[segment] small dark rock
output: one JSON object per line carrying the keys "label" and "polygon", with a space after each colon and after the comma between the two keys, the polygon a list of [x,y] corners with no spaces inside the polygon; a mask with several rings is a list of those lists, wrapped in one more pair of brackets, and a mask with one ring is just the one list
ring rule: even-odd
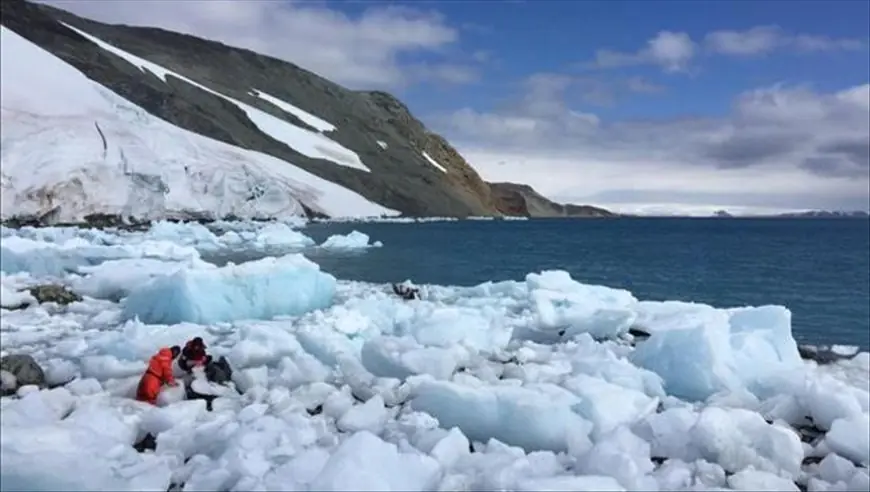
{"label": "small dark rock", "polygon": [[30,287],[28,290],[31,295],[36,298],[39,303],[52,302],[62,305],[66,305],[74,302],[78,302],[82,301],[82,297],[63,286],[54,284],[46,284]]}
{"label": "small dark rock", "polygon": [[829,346],[799,345],[798,348],[799,353],[802,359],[807,360],[811,360],[821,365],[831,364],[843,360],[848,360],[852,358],[858,353],[858,349],[856,347],[854,353],[848,354],[839,353]]}
{"label": "small dark rock", "polygon": [[2,395],[14,394],[20,386],[35,385],[41,387],[45,387],[45,375],[43,370],[32,356],[24,354],[11,354],[0,358],[0,370],[7,372],[15,377],[15,386],[8,389],[4,383],[2,390]]}
{"label": "small dark rock", "polygon": [[802,425],[800,426],[795,426],[794,429],[798,434],[802,442],[811,444],[817,441],[819,438],[824,436],[825,432],[813,425]]}
{"label": "small dark rock", "polygon": [[133,445],[134,449],[141,453],[145,452],[147,449],[152,451],[156,450],[156,437],[149,433],[144,436],[144,438],[137,443]]}
{"label": "small dark rock", "polygon": [[653,463],[657,466],[660,466],[670,458],[666,457],[664,457],[654,456],[650,458]]}
{"label": "small dark rock", "polygon": [[323,409],[322,405],[318,405],[313,409],[306,409],[306,410],[310,416],[314,416],[319,415],[322,413]]}
{"label": "small dark rock", "polygon": [[647,339],[652,335],[646,331],[636,327],[631,327],[628,332],[631,335],[638,340],[643,340]]}
{"label": "small dark rock", "polygon": [[809,465],[817,464],[821,462],[823,458],[822,457],[814,456],[808,456],[803,459],[802,465],[806,466]]}
{"label": "small dark rock", "polygon": [[393,284],[392,287],[394,293],[405,300],[420,300],[420,293],[418,288],[412,287],[406,285],[400,284]]}

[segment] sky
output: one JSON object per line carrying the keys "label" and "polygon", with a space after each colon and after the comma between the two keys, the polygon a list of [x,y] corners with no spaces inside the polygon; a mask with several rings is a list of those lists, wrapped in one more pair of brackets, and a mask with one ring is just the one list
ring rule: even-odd
{"label": "sky", "polygon": [[486,180],[524,182],[555,201],[600,205],[623,213],[706,214],[722,209],[735,213],[761,213],[809,209],[870,210],[870,2],[858,0],[784,1],[735,1],[460,0],[435,2],[198,0],[49,0],[44,2],[105,22],[162,27],[220,41],[284,59],[353,89],[382,89],[399,96],[428,127],[445,136]]}

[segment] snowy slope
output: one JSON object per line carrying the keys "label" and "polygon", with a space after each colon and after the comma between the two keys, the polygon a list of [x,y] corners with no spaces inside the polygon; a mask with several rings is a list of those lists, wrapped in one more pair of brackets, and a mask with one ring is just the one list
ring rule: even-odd
{"label": "snowy slope", "polygon": [[[3,26],[2,31],[2,125],[0,187],[2,194],[0,216],[42,215],[51,212],[54,221],[77,221],[92,213],[121,214],[143,218],[189,214],[267,218],[283,218],[302,215],[301,202],[312,209],[333,216],[395,215],[393,211],[371,202],[356,193],[265,154],[235,147],[169,124],[92,81],[70,65]],[[359,157],[323,136],[295,127],[306,136],[322,137],[309,147],[347,165],[355,165]],[[287,122],[279,130],[292,135]]]}
{"label": "snowy slope", "polygon": [[[277,140],[282,141],[307,157],[324,159],[345,166],[369,172],[370,171],[362,162],[357,154],[325,136],[296,126],[251,106],[214,91],[166,68],[120,49],[68,24],[61,22],[61,24],[83,36],[101,48],[114,54],[143,70],[147,70],[165,82],[167,75],[171,75],[214,95],[231,102],[240,108],[259,129]],[[307,123],[323,131],[336,129],[332,125],[287,103],[280,101],[279,107],[295,115]],[[275,105],[276,99],[272,98],[271,102]]]}

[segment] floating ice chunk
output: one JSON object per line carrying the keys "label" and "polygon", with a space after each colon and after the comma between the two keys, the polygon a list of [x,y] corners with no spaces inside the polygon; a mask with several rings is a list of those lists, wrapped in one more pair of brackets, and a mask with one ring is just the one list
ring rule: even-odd
{"label": "floating ice chunk", "polygon": [[430,451],[430,455],[438,461],[445,469],[450,468],[462,460],[467,458],[470,453],[470,444],[468,439],[459,428],[453,427],[448,431],[446,435],[435,444]]}
{"label": "floating ice chunk", "polygon": [[856,471],[855,467],[849,460],[839,456],[834,453],[830,453],[819,463],[818,472],[821,479],[831,483],[835,483],[841,481],[847,482],[851,480]]}
{"label": "floating ice chunk", "polygon": [[566,337],[572,337],[586,332],[595,338],[613,338],[628,331],[637,316],[631,307],[638,302],[628,291],[613,289],[607,287],[582,284],[572,279],[569,273],[558,270],[544,271],[539,274],[532,273],[527,275],[526,279],[532,311],[535,316],[540,329],[554,332],[564,329]]}
{"label": "floating ice chunk", "polygon": [[369,244],[370,238],[367,234],[365,234],[355,230],[345,236],[340,234],[332,235],[323,242],[320,247],[326,249],[340,250],[355,249],[360,249],[372,247],[381,247],[383,244],[379,241]]}
{"label": "floating ice chunk", "polygon": [[744,388],[756,393],[769,386],[771,381],[789,372],[804,367],[791,334],[791,314],[786,308],[778,306],[763,307],[725,310],[688,311],[682,316],[675,315],[670,322],[681,322],[683,327],[661,330],[652,329],[653,335],[637,347],[631,358],[635,364],[655,372],[664,379],[666,391],[671,395],[692,400],[703,400],[722,390],[738,391]]}
{"label": "floating ice chunk", "polygon": [[331,275],[320,271],[318,266],[298,253],[277,258],[271,257],[239,265],[229,265],[220,269],[186,268],[169,275],[159,277],[132,291],[123,303],[123,316],[128,319],[138,316],[143,323],[174,324],[186,321],[201,324],[248,319],[267,319],[281,315],[300,315],[312,310],[324,308],[331,304],[337,280]]}
{"label": "floating ice chunk", "polygon": [[624,424],[629,424],[655,411],[658,404],[658,399],[650,397],[638,391],[624,388],[590,376],[579,375],[564,381],[564,386],[581,397],[581,401],[574,407],[577,412],[594,424],[593,435],[596,438],[611,431]]}
{"label": "floating ice chunk", "polygon": [[336,426],[339,430],[347,432],[355,432],[365,430],[377,435],[382,431],[388,417],[383,398],[379,395],[375,395],[363,404],[354,406],[347,411],[336,423]]}
{"label": "floating ice chunk", "polygon": [[187,260],[200,257],[197,250],[188,246],[182,246],[169,242],[146,241],[134,244],[104,245],[94,245],[81,238],[74,238],[62,244],[34,241],[26,238],[13,236],[4,239],[0,248],[0,271],[8,273],[27,272],[36,277],[50,276],[61,277],[70,272],[76,272],[81,266],[96,265],[108,260],[127,258],[158,258],[170,260]]}
{"label": "floating ice chunk", "polygon": [[195,222],[181,222],[159,221],[153,223],[145,235],[145,238],[160,241],[168,241],[177,244],[197,247],[198,248],[215,248],[220,246],[220,242],[217,236],[204,226]]}
{"label": "floating ice chunk", "polygon": [[590,475],[583,475],[567,476],[558,476],[534,478],[521,480],[517,485],[517,490],[524,492],[538,492],[542,491],[563,492],[583,491],[596,492],[621,492],[626,490],[613,478],[608,476]]}
{"label": "floating ice chunk", "polygon": [[257,232],[254,244],[258,247],[287,247],[302,248],[314,245],[314,240],[302,233],[295,230],[285,223],[270,223]]}
{"label": "floating ice chunk", "polygon": [[811,380],[807,386],[804,395],[807,408],[813,419],[814,423],[821,429],[826,430],[831,429],[833,422],[839,419],[849,419],[860,416],[870,410],[867,408],[869,395],[867,390],[854,387],[827,375],[822,374]]}
{"label": "floating ice chunk", "polygon": [[[96,490],[164,491],[170,486],[171,472],[166,463],[154,455],[136,453],[131,444],[136,433],[134,428],[116,409],[92,405],[79,408],[63,421],[51,423],[45,421],[35,426],[20,427],[7,420],[6,408],[3,415],[0,445],[0,469],[3,490],[81,491]],[[38,466],[33,460],[38,456]],[[26,398],[38,398],[36,394]]]}
{"label": "floating ice chunk", "polygon": [[6,285],[0,284],[0,305],[4,308],[13,308],[24,305],[34,304],[38,301],[27,291],[19,291],[12,288],[8,288]]}
{"label": "floating ice chunk", "polygon": [[654,490],[656,484],[653,478],[648,476],[655,468],[650,458],[650,445],[634,434],[628,428],[623,426],[615,429],[601,438],[579,461],[579,467],[584,473],[592,475],[606,475],[613,476],[624,487],[630,490]]}
{"label": "floating ice chunk", "polygon": [[693,445],[697,446],[703,457],[712,462],[718,463],[727,471],[735,473],[751,466],[758,470],[796,478],[799,473],[804,454],[800,439],[794,431],[780,426],[768,424],[759,414],[743,409],[726,409],[714,407],[706,407],[701,413],[696,424],[690,431]]}
{"label": "floating ice chunk", "polygon": [[307,487],[317,476],[330,458],[329,452],[320,448],[312,448],[303,451],[296,455],[288,462],[272,470],[264,477],[263,481],[268,490],[280,491],[307,490],[314,490]]}
{"label": "floating ice chunk", "polygon": [[844,457],[866,466],[870,463],[870,414],[865,414],[846,419],[838,419],[833,422],[831,429],[826,435],[826,441],[831,450]]}
{"label": "floating ice chunk", "polygon": [[528,388],[502,386],[488,387],[469,387],[451,382],[427,380],[421,382],[411,403],[415,410],[427,412],[438,420],[442,428],[459,427],[470,439],[484,442],[491,438],[529,450],[540,450],[565,451],[574,434],[588,435],[591,425],[571,410],[571,405],[580,402],[578,397],[558,387],[547,385],[537,385],[538,391]]}
{"label": "floating ice chunk", "polygon": [[405,379],[411,375],[428,374],[437,379],[449,379],[460,363],[468,357],[468,352],[460,346],[446,348],[421,346],[412,337],[389,337],[385,336],[367,340],[361,350],[361,360],[365,367],[375,376]]}
{"label": "floating ice chunk", "polygon": [[117,301],[128,295],[130,291],[146,283],[154,278],[173,274],[183,268],[213,268],[214,266],[195,258],[185,262],[174,262],[145,258],[133,259],[110,260],[95,266],[82,266],[79,271],[87,276],[72,280],[72,286],[75,291],[91,297]]}
{"label": "floating ice chunk", "polygon": [[504,325],[502,320],[493,316],[485,310],[468,307],[459,307],[451,306],[431,309],[421,308],[413,312],[412,316],[397,323],[398,331],[412,335],[421,344],[425,346],[450,347],[460,344],[479,350],[490,350],[503,347],[509,343],[511,336],[511,331],[509,327]]}
{"label": "floating ice chunk", "polygon": [[769,472],[756,470],[749,468],[736,473],[728,478],[728,484],[733,490],[750,491],[759,491],[764,490],[796,492],[800,490],[795,483],[791,480],[786,479]]}
{"label": "floating ice chunk", "polygon": [[698,420],[698,414],[688,408],[677,407],[664,410],[663,412],[649,415],[643,420],[635,425],[633,429],[636,434],[651,444],[651,456],[666,457],[691,462],[701,457],[698,452],[692,444],[692,437],[689,432]]}
{"label": "floating ice chunk", "polygon": [[372,491],[418,491],[431,490],[435,487],[440,469],[438,462],[426,455],[400,452],[395,444],[385,442],[370,432],[362,431],[354,434],[342,443],[325,464],[318,475],[310,484],[310,490],[330,491],[347,490]]}

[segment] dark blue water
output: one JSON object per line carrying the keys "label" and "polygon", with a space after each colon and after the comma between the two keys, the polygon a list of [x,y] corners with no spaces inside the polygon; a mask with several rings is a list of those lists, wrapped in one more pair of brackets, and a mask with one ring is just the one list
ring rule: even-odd
{"label": "dark blue water", "polygon": [[783,304],[792,310],[795,337],[807,343],[844,343],[870,348],[870,220],[824,220],[629,219],[610,220],[463,221],[410,224],[376,223],[310,225],[304,232],[319,243],[330,235],[358,230],[385,244],[383,248],[371,249],[361,254],[306,253],[324,269],[343,279],[384,283],[409,279],[419,283],[469,286],[490,280],[522,280],[527,273],[548,269],[564,269],[581,282],[630,289],[641,300],[677,300],[701,302],[720,307],[771,304]]}

